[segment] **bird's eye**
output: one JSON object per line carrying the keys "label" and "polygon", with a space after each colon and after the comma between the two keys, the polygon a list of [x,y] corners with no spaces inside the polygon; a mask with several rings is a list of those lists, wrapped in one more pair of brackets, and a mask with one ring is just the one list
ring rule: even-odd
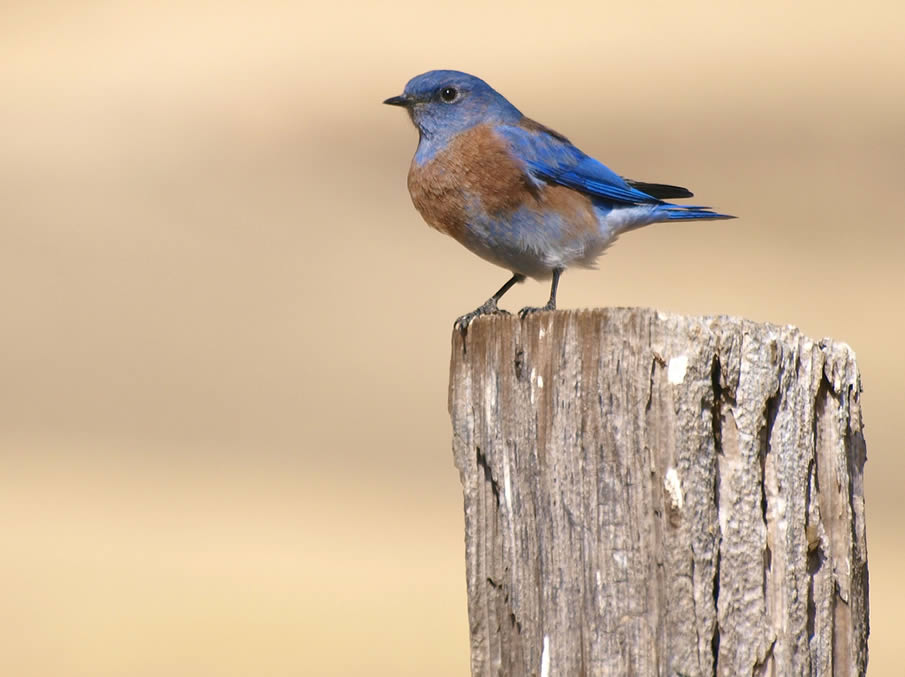
{"label": "bird's eye", "polygon": [[455,88],[447,86],[443,88],[440,92],[440,97],[443,101],[447,103],[451,103],[455,101],[458,97],[458,92]]}

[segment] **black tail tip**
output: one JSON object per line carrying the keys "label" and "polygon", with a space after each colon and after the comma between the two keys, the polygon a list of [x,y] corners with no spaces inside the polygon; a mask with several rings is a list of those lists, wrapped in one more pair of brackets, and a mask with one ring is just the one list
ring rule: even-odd
{"label": "black tail tip", "polygon": [[694,193],[683,187],[664,184],[652,183],[630,180],[625,181],[634,188],[651,196],[658,199],[672,199],[693,197]]}

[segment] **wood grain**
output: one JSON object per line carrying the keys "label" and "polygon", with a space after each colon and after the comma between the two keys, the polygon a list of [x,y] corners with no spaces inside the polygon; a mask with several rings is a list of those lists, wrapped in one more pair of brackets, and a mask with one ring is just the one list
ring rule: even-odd
{"label": "wood grain", "polygon": [[453,332],[449,399],[455,460],[464,488],[468,600],[473,675],[861,675],[866,671],[868,623],[867,565],[862,478],[866,454],[860,414],[860,378],[852,349],[840,342],[811,340],[792,327],[777,327],[729,317],[689,318],[636,308],[538,313],[521,320],[506,315],[477,319],[465,335]]}

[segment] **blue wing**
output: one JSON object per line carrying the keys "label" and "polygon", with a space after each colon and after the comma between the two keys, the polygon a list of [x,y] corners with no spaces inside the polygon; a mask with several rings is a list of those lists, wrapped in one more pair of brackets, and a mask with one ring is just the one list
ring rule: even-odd
{"label": "blue wing", "polygon": [[527,118],[518,125],[501,125],[496,127],[497,132],[505,139],[533,177],[537,179],[562,185],[597,198],[624,204],[661,204],[660,200],[633,187],[617,174],[595,159],[585,154],[573,145],[564,137]]}

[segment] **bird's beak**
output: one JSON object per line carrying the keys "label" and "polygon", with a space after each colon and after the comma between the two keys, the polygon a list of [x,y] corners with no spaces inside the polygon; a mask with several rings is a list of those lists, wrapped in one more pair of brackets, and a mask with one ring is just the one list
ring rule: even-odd
{"label": "bird's beak", "polygon": [[399,96],[394,96],[387,99],[382,103],[389,105],[406,107],[410,105],[411,100],[405,95],[401,95]]}

